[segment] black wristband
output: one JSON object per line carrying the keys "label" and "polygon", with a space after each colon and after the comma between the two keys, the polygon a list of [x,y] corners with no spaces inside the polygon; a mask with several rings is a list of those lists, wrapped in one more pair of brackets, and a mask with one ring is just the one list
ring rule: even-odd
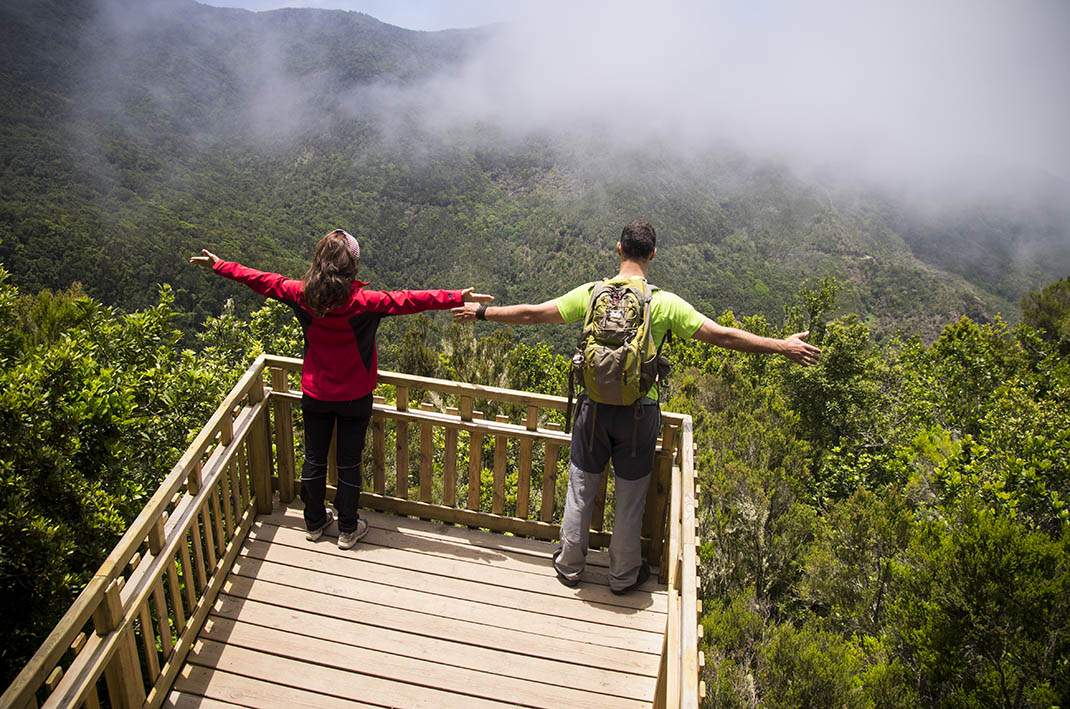
{"label": "black wristband", "polygon": [[477,320],[486,320],[486,311],[487,307],[488,307],[486,303],[480,303],[477,309],[475,316]]}

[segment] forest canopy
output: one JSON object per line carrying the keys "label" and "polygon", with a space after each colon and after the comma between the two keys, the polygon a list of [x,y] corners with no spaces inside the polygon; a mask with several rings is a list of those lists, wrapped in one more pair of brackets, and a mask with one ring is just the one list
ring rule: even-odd
{"label": "forest canopy", "polygon": [[[1066,303],[1034,292],[1026,302],[1039,326],[973,322],[966,317],[947,326],[931,346],[914,337],[878,344],[857,315],[825,321],[838,285],[827,279],[801,291],[778,324],[723,312],[719,321],[772,335],[810,327],[825,354],[821,366],[804,370],[777,359],[722,350],[696,341],[672,342],[671,397],[665,408],[694,416],[696,437],[706,687],[708,706],[1053,706],[1070,694],[1068,618],[1070,611],[1070,366],[1059,350]],[[75,286],[64,292],[21,293],[1,271],[0,419],[7,434],[0,443],[0,601],[4,606],[3,682],[10,680],[64,611],[238,375],[260,352],[300,355],[300,333],[288,308],[270,303],[246,317],[226,312],[205,321],[194,348],[179,348],[171,288],[162,287],[153,306],[129,313],[98,303]],[[381,342],[383,366],[419,374],[553,393],[563,391],[566,360],[547,346],[517,343],[509,329],[483,331],[424,316],[395,319],[397,334]]]}

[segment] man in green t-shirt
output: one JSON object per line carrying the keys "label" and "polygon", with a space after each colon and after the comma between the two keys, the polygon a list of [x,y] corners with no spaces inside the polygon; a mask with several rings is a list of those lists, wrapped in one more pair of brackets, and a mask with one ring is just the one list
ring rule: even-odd
{"label": "man in green t-shirt", "polygon": [[[616,497],[613,532],[610,545],[609,586],[615,594],[625,594],[642,584],[651,575],[647,562],[640,557],[640,529],[660,425],[657,391],[653,389],[634,405],[618,406],[594,402],[585,392],[578,397],[571,443],[568,488],[561,526],[561,548],[555,552],[553,561],[559,580],[567,586],[577,585],[585,565],[591,519],[600,488],[601,474],[609,460],[613,461]],[[744,352],[781,354],[804,366],[817,363],[821,350],[803,341],[808,333],[798,333],[784,339],[763,337],[735,328],[725,327],[697,312],[689,303],[670,292],[658,289],[653,292],[650,308],[652,342],[659,343],[668,331],[681,338],[690,338]],[[489,307],[485,304],[468,303],[452,310],[455,319],[460,321],[483,320],[512,324],[565,323],[583,320],[596,282],[581,285],[558,298],[544,303]],[[646,221],[634,221],[625,227],[616,248],[620,259],[619,278],[646,277],[647,270],[656,253],[656,236],[653,227]]]}

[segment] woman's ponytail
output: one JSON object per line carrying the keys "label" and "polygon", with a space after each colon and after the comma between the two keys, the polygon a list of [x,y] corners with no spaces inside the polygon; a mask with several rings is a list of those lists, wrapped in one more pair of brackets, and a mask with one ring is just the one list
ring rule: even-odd
{"label": "woman's ponytail", "polygon": [[328,312],[343,305],[348,301],[359,266],[359,247],[356,247],[356,241],[343,230],[337,229],[324,236],[318,243],[313,261],[303,280],[304,305],[315,316],[322,317]]}

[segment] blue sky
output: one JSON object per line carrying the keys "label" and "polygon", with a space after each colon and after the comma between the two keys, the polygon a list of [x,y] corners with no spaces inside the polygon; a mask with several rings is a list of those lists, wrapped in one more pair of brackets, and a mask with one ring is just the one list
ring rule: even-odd
{"label": "blue sky", "polygon": [[363,12],[389,24],[416,30],[436,30],[482,26],[490,23],[508,21],[533,4],[532,0],[296,0],[197,0],[205,4],[223,7],[237,7],[256,11],[276,9],[286,7],[305,7],[346,10]]}

